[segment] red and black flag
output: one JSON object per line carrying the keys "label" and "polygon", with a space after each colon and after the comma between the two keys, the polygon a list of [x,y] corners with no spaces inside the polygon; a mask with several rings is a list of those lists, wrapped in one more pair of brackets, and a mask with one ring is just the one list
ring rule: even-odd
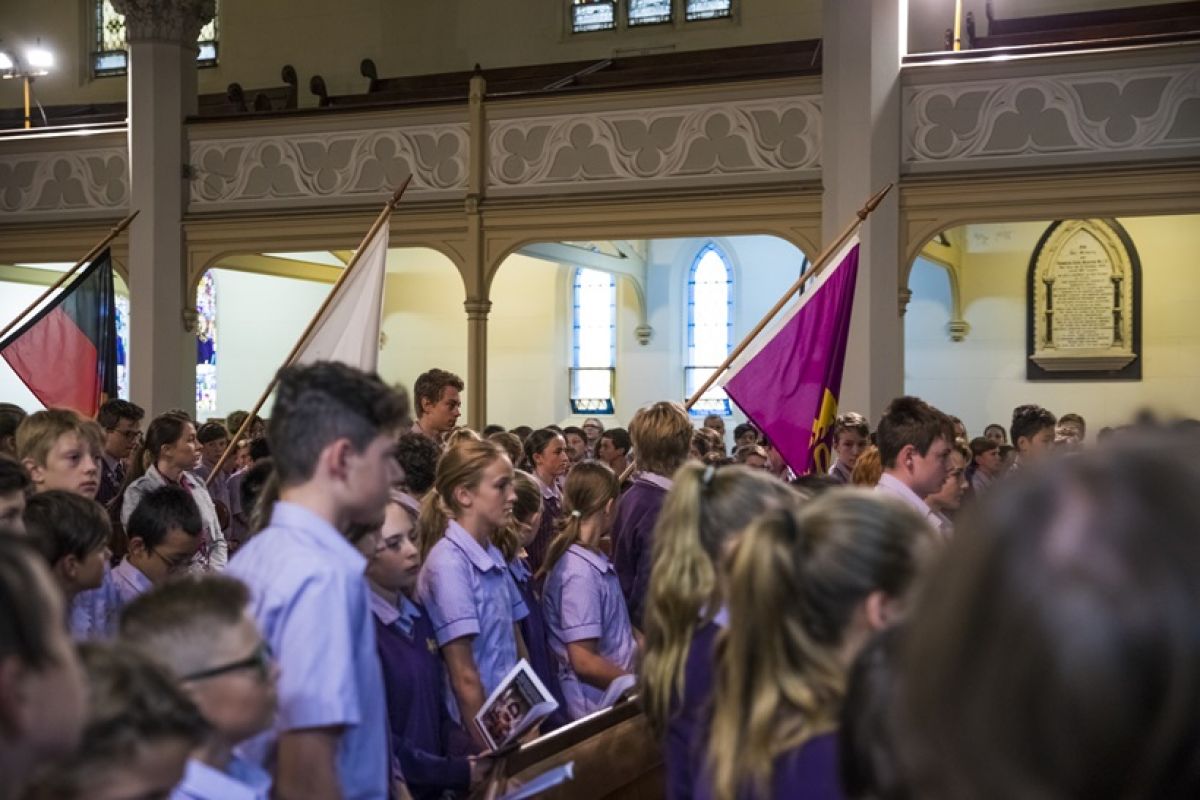
{"label": "red and black flag", "polygon": [[0,354],[39,401],[46,406],[71,408],[88,417],[94,417],[103,401],[117,397],[117,347],[115,295],[110,251],[106,248],[52,300],[0,343]]}

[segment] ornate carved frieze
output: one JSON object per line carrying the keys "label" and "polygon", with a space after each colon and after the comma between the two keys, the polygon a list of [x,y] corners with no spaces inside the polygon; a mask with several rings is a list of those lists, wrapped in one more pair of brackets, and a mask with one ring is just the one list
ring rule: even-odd
{"label": "ornate carved frieze", "polygon": [[701,182],[740,177],[750,179],[816,177],[820,166],[820,97],[799,97],[522,118],[492,121],[490,132],[489,188],[491,192],[520,189],[573,188],[592,190],[608,184],[657,180]]}
{"label": "ornate carved frieze", "polygon": [[1186,64],[1058,75],[969,81],[905,87],[904,94],[904,167],[911,172],[974,168],[1012,164],[1064,163],[1159,158],[1200,154],[1200,64]]}
{"label": "ornate carved frieze", "polygon": [[129,200],[129,175],[126,149],[120,146],[72,151],[56,151],[0,155],[0,218],[5,221],[23,216],[59,216],[90,212],[101,214],[126,208]]}
{"label": "ornate carved frieze", "polygon": [[249,205],[261,208],[315,201],[323,203],[358,200],[394,190],[411,172],[413,179],[408,192],[413,195],[460,195],[466,191],[468,175],[468,129],[464,123],[290,135],[265,135],[192,141],[190,153],[193,176],[190,194],[192,210]]}
{"label": "ornate carved frieze", "polygon": [[194,45],[201,28],[214,18],[216,11],[216,0],[112,0],[113,8],[125,17],[126,33],[129,42],[158,40]]}

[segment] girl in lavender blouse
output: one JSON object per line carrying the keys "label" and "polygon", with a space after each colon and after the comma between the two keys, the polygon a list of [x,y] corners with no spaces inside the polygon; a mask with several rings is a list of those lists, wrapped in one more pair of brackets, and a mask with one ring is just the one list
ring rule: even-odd
{"label": "girl in lavender blouse", "polygon": [[543,506],[540,522],[526,548],[529,565],[535,573],[541,570],[547,549],[555,535],[562,507],[562,496],[558,485],[570,466],[570,461],[564,438],[555,430],[547,428],[533,432],[526,440],[524,446],[527,468],[540,486]]}
{"label": "girl in lavender blouse", "polygon": [[707,742],[707,715],[711,699],[715,661],[714,644],[726,619],[723,565],[726,553],[746,525],[766,510],[799,505],[804,495],[761,470],[735,466],[720,468],[689,463],[676,472],[674,484],[666,497],[655,533],[654,554],[645,615],[646,641],[641,674],[641,700],[653,729],[665,740],[666,789],[668,800],[689,800],[693,795],[694,767],[702,761]]}
{"label": "girl in lavender blouse", "polygon": [[858,489],[840,489],[815,498],[798,511],[781,509],[764,514],[746,530],[735,547],[730,566],[729,625],[722,635],[707,761],[698,782],[696,796],[721,800],[793,798],[800,800],[840,800],[845,797],[838,775],[837,721],[849,667],[871,634],[898,619],[919,570],[919,555],[932,535],[919,515],[898,501]]}
{"label": "girl in lavender blouse", "polygon": [[577,464],[569,474],[564,489],[564,515],[559,534],[551,543],[540,575],[545,576],[543,604],[551,648],[559,663],[559,677],[569,714],[574,720],[612,704],[611,689],[629,681],[634,668],[638,649],[619,581],[610,560],[599,548],[599,541],[609,528],[619,490],[618,477],[606,466],[595,461]]}
{"label": "girl in lavender blouse", "polygon": [[472,723],[487,696],[526,653],[517,624],[529,614],[500,551],[492,544],[492,537],[509,520],[515,496],[510,460],[500,447],[489,441],[464,440],[446,449],[439,461],[433,490],[423,499],[419,528],[423,565],[417,582],[417,597],[427,612],[446,665],[449,682],[447,704],[477,739],[479,747],[485,745]]}

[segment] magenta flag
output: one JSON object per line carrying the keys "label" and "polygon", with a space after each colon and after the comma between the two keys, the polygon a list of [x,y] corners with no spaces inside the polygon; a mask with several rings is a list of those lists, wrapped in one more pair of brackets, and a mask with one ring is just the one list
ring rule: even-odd
{"label": "magenta flag", "polygon": [[796,475],[827,472],[830,466],[833,426],[837,412],[856,281],[860,241],[856,235],[833,258],[830,265],[814,279],[793,308],[768,326],[731,366],[724,381],[724,390],[747,416],[767,437]]}

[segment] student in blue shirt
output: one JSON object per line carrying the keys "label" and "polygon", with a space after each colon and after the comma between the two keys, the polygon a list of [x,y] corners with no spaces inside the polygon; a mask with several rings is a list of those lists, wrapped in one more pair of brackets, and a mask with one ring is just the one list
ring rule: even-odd
{"label": "student in blue shirt", "polygon": [[267,434],[279,482],[279,496],[266,529],[248,541],[231,562],[227,573],[244,581],[252,591],[251,611],[280,666],[279,715],[273,730],[242,747],[242,755],[272,769],[276,797],[383,799],[389,795],[389,764],[384,691],[364,573],[366,561],[341,533],[355,523],[381,518],[391,484],[399,477],[394,455],[396,430],[407,411],[405,399],[377,377],[339,363],[320,362],[282,370]]}
{"label": "student in blue shirt", "polygon": [[493,442],[465,440],[446,450],[439,461],[434,488],[424,499],[419,525],[423,565],[418,581],[418,596],[428,613],[449,674],[448,704],[482,748],[485,743],[472,722],[489,694],[526,653],[517,624],[529,614],[499,550],[491,542],[493,535],[509,520],[515,496],[511,463],[503,450]]}
{"label": "student in blue shirt", "polygon": [[560,532],[550,545],[541,574],[545,579],[543,604],[550,645],[559,662],[560,681],[570,717],[577,719],[611,704],[610,689],[614,681],[633,674],[638,649],[617,574],[610,560],[599,550],[599,540],[610,528],[619,489],[618,477],[606,466],[597,462],[584,462],[571,469],[564,488],[564,516]]}
{"label": "student in blue shirt", "polygon": [[378,649],[385,681],[392,752],[399,762],[408,789],[415,800],[435,800],[448,791],[463,792],[482,781],[487,763],[465,755],[472,747],[466,731],[451,718],[442,695],[445,683],[445,674],[428,614],[412,599],[421,565],[416,537],[415,518],[398,497],[388,504],[379,547],[369,561],[366,572],[371,591],[371,606],[374,617]]}

